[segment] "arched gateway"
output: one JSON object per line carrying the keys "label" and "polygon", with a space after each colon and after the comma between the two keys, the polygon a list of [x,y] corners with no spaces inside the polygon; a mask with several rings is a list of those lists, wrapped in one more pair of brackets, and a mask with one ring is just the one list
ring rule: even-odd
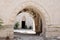
{"label": "arched gateway", "polygon": [[[27,7],[18,12],[16,16],[20,15],[18,14],[23,14],[25,11],[25,15],[26,13],[30,13],[28,14],[31,15],[34,21],[34,25],[33,23],[34,26],[31,28],[33,28],[33,32],[30,31],[32,35],[34,31],[34,34],[38,34],[42,33],[42,26],[43,28],[42,23],[42,19],[40,15],[41,12],[38,12],[38,10],[31,7]],[[25,28],[25,26],[23,25],[25,25],[24,22],[22,26],[24,26],[23,28]],[[21,33],[20,31],[22,30],[17,30]],[[15,32],[17,32],[16,29]],[[27,16],[27,15],[26,14],[26,16]],[[25,17],[24,18],[25,20]],[[22,19],[23,19],[23,18],[22,17]],[[23,30],[22,31],[23,33]],[[27,32],[27,31],[26,30],[26,32]]]}
{"label": "arched gateway", "polygon": [[[17,8],[16,9],[14,13],[15,14],[16,14],[15,18],[20,14],[23,12],[26,12],[33,16],[32,18],[34,19],[35,25],[35,32],[34,30],[32,34],[35,33],[33,34],[38,34],[42,33],[45,34],[46,30],[46,28],[48,25],[50,21],[49,19],[50,19],[48,14],[47,13],[40,5],[30,2],[26,3],[24,3]],[[21,31],[20,29],[19,33]],[[16,32],[15,30],[14,32]],[[48,19],[48,20],[47,21],[47,19]],[[15,21],[16,21],[16,20],[15,19]],[[25,31],[25,33],[26,33],[26,32]]]}

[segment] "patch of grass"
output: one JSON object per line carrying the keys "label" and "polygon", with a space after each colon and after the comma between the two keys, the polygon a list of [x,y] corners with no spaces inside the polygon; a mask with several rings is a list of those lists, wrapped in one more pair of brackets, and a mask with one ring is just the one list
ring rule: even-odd
{"label": "patch of grass", "polygon": [[14,26],[14,29],[18,29],[19,23],[20,22],[16,22]]}
{"label": "patch of grass", "polygon": [[3,21],[0,17],[0,29],[2,27]]}

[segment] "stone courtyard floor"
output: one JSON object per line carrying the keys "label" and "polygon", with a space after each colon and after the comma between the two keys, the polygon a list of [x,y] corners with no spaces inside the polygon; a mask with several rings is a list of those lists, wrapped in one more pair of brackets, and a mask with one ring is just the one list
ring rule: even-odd
{"label": "stone courtyard floor", "polygon": [[[11,40],[60,40],[60,39],[54,38],[47,38],[42,35],[32,35],[26,34],[14,33],[14,39],[10,39]],[[0,40],[5,40],[7,39],[0,38]],[[9,39],[8,39],[8,40],[9,40]]]}
{"label": "stone courtyard floor", "polygon": [[42,35],[29,35],[16,33],[15,33],[14,37],[15,35],[14,40],[58,40],[60,39],[52,38],[46,38]]}

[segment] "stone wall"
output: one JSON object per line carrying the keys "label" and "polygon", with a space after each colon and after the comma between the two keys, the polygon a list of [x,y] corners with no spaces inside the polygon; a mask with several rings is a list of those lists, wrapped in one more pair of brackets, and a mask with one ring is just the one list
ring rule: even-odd
{"label": "stone wall", "polygon": [[[41,16],[43,18],[44,25],[43,28],[45,28],[47,30],[45,31],[46,32],[46,35],[47,37],[51,37],[51,36],[60,36],[59,32],[60,33],[59,29],[60,29],[60,0],[46,0],[44,1],[44,0],[39,0],[37,1],[37,0],[0,0],[0,18],[2,18],[4,22],[4,25],[6,25],[6,24],[9,25],[9,24],[13,24],[15,20],[16,17],[16,15],[18,12],[21,11],[23,8],[25,8],[26,6],[32,5],[32,6],[34,6],[42,12],[42,15]],[[0,33],[3,33],[3,35],[5,35],[3,32],[5,32],[4,30],[1,30],[1,32]],[[12,30],[8,28],[6,29],[6,32],[9,29],[9,30]],[[42,15],[44,15],[42,16]],[[44,17],[43,16],[44,16]],[[59,28],[58,28],[59,27]],[[4,28],[5,29],[5,28]],[[55,35],[54,35],[55,34]]]}
{"label": "stone wall", "polygon": [[13,31],[13,27],[10,25],[5,25],[1,27],[0,30],[0,38],[6,38],[8,35],[9,38],[13,38],[13,33],[14,35]]}

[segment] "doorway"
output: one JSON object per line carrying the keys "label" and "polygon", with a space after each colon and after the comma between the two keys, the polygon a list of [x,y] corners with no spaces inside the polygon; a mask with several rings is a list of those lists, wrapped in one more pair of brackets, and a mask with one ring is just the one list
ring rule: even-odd
{"label": "doorway", "polygon": [[[22,20],[21,18],[20,25],[18,26],[18,29],[21,29],[21,30],[17,30],[15,29],[15,32],[20,32],[20,33],[27,33],[27,34],[39,34],[42,33],[42,20],[39,14],[38,14],[38,12],[36,12],[34,9],[31,8],[25,8],[17,14],[17,17],[19,15],[21,16],[21,14],[23,14]],[[31,18],[32,18],[33,21],[32,21],[32,23],[30,23],[31,22],[31,20],[27,23],[28,24],[28,26],[26,25],[26,22],[27,22],[26,20],[26,17],[25,16],[27,14],[30,15]],[[29,24],[31,24],[29,27]],[[18,17],[20,19],[20,17]],[[29,18],[29,19],[31,19]],[[31,25],[32,25],[32,26]],[[22,30],[23,29],[23,30]],[[27,30],[28,29],[28,30]],[[20,32],[21,31],[21,32]]]}

